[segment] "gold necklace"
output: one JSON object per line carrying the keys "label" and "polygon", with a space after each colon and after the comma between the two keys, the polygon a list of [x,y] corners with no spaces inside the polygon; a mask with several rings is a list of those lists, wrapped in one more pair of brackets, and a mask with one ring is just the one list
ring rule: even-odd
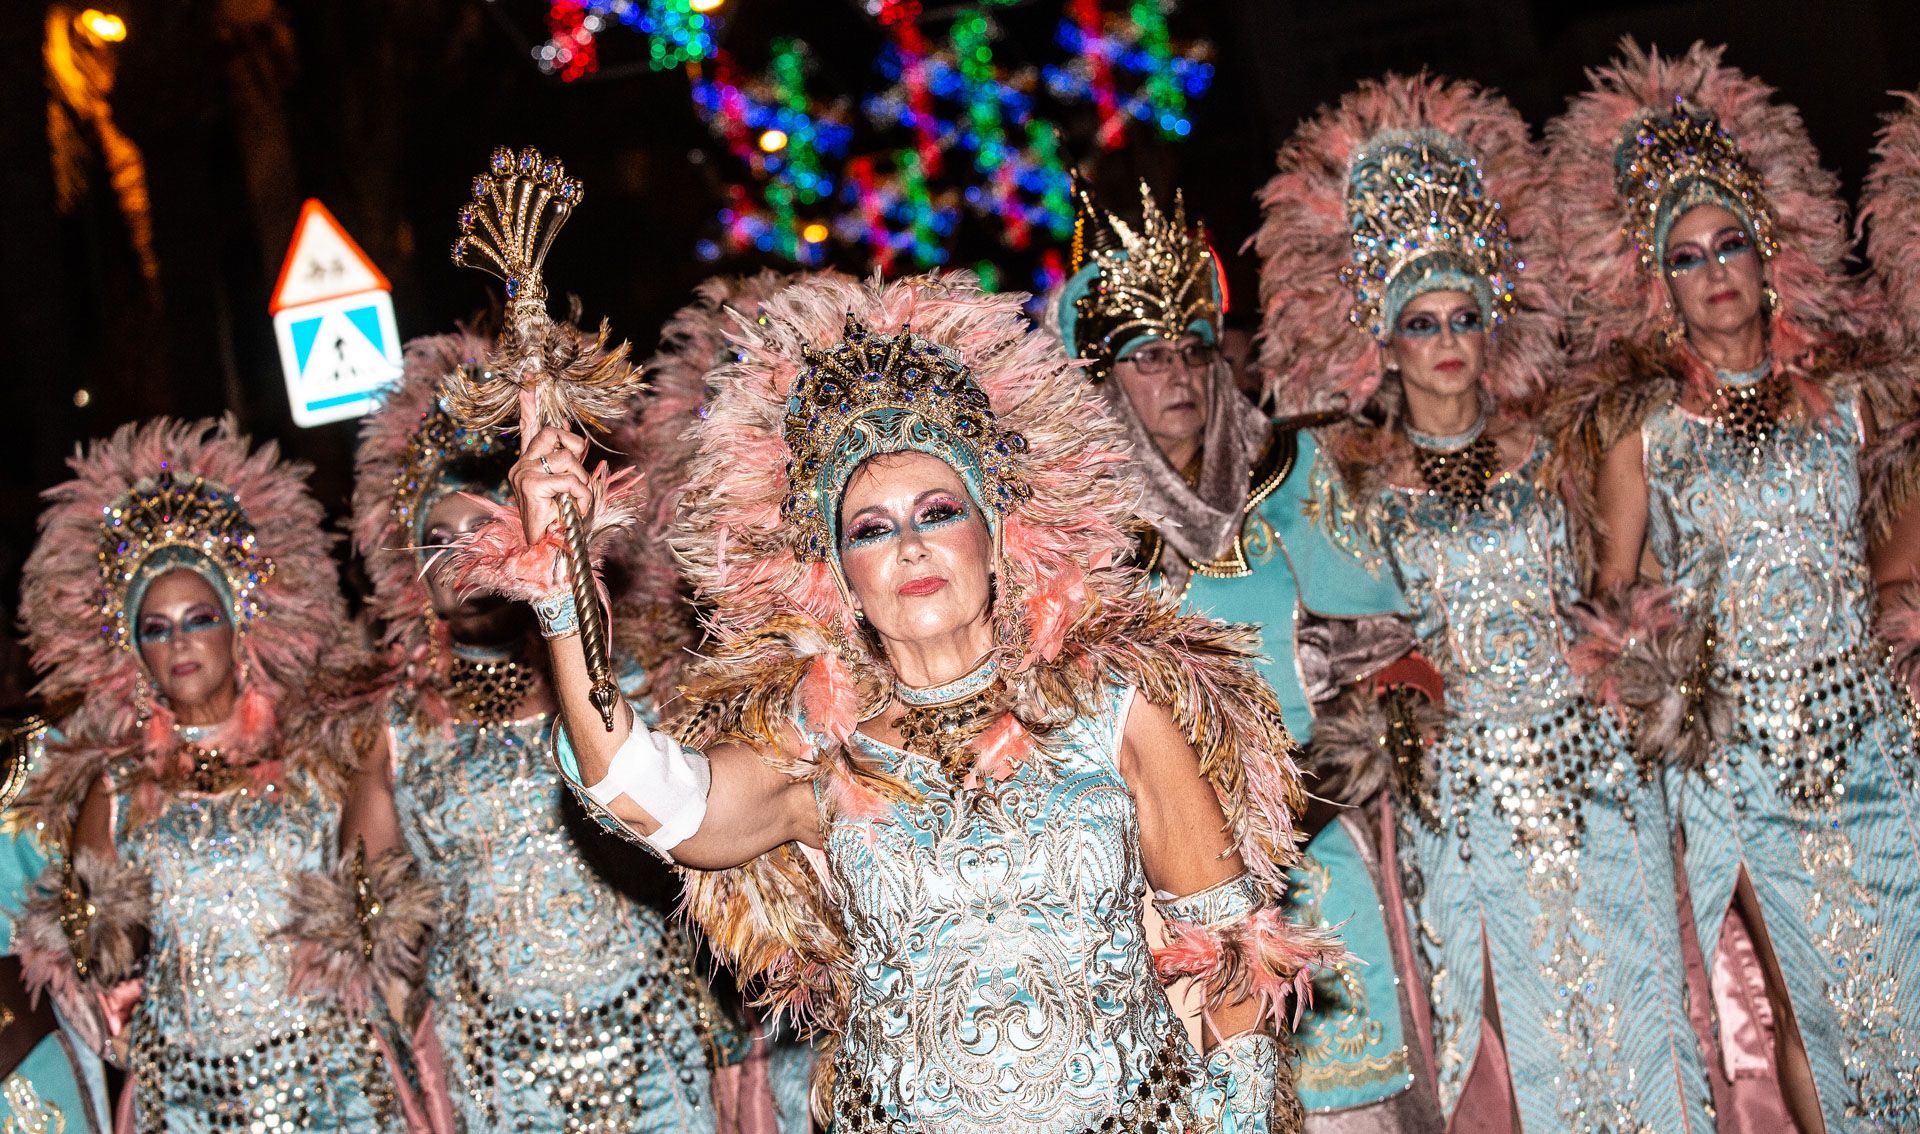
{"label": "gold necklace", "polygon": [[928,689],[917,689],[895,682],[895,696],[906,708],[898,726],[904,749],[936,761],[951,785],[963,783],[977,755],[971,743],[986,732],[1001,713],[997,659],[991,658],[957,680]]}
{"label": "gold necklace", "polygon": [[512,721],[519,707],[533,687],[535,672],[531,666],[510,658],[495,660],[481,660],[455,655],[449,677],[449,689],[461,720],[482,725],[498,725]]}
{"label": "gold necklace", "polygon": [[1735,442],[1751,451],[1760,449],[1771,439],[1779,423],[1787,395],[1787,381],[1783,375],[1770,374],[1755,381],[1737,384],[1722,382],[1716,388],[1708,413]]}
{"label": "gold necklace", "polygon": [[1499,471],[1499,455],[1497,446],[1491,438],[1481,434],[1459,449],[1437,450],[1415,445],[1413,455],[1418,473],[1430,489],[1452,500],[1477,506],[1482,502],[1489,486]]}

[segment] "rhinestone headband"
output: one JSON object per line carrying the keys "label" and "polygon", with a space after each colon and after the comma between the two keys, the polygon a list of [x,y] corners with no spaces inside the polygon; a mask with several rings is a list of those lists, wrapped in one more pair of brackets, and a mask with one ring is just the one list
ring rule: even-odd
{"label": "rhinestone headband", "polygon": [[259,589],[273,576],[274,562],[259,551],[255,531],[235,496],[200,476],[184,481],[170,469],[139,484],[120,500],[103,508],[98,558],[102,584],[101,603],[102,631],[117,647],[133,650],[138,611],[130,608],[149,579],[145,568],[157,555],[178,555],[183,565],[209,564],[223,583],[235,629],[244,632],[261,612]]}
{"label": "rhinestone headband", "polygon": [[1182,195],[1176,193],[1171,215],[1161,212],[1144,180],[1141,184],[1142,218],[1138,228],[1097,206],[1087,188],[1076,181],[1074,229],[1070,253],[1068,311],[1063,311],[1062,330],[1073,353],[1092,362],[1089,375],[1095,382],[1105,378],[1122,351],[1135,340],[1153,338],[1177,341],[1198,324],[1210,328],[1216,341],[1224,309],[1218,264],[1202,230],[1187,228]]}
{"label": "rhinestone headband", "polygon": [[1027,443],[1020,434],[999,427],[988,400],[954,351],[904,330],[894,335],[874,334],[849,315],[842,341],[823,350],[803,349],[805,367],[789,398],[783,432],[791,457],[788,468],[790,492],[781,513],[800,530],[800,552],[810,560],[833,561],[838,544],[840,496],[856,468],[871,457],[906,451],[922,452],[944,460],[956,470],[992,525],[1030,493],[1019,467]]}
{"label": "rhinestone headband", "polygon": [[1773,211],[1765,193],[1763,181],[1732,136],[1712,113],[1677,97],[1671,109],[1648,107],[1629,125],[1615,154],[1616,189],[1625,212],[1625,230],[1636,246],[1643,269],[1658,277],[1667,231],[1683,210],[1679,204],[1724,203],[1746,223],[1762,256],[1770,259],[1777,249]]}
{"label": "rhinestone headband", "polygon": [[1364,145],[1350,163],[1346,198],[1351,239],[1351,262],[1341,270],[1341,281],[1354,291],[1350,320],[1382,343],[1392,338],[1393,324],[1404,304],[1428,290],[1460,290],[1474,295],[1490,328],[1502,325],[1513,306],[1515,280],[1525,264],[1517,259],[1498,200],[1487,193],[1478,160],[1457,139],[1436,129],[1384,131]]}

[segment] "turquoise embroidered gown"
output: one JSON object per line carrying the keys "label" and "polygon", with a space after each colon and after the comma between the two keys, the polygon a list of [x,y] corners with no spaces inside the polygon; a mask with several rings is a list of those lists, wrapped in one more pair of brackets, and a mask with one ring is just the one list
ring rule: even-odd
{"label": "turquoise embroidered gown", "polygon": [[338,850],[339,804],[323,792],[237,786],[215,794],[173,791],[156,818],[130,826],[126,795],[131,767],[111,773],[119,799],[114,818],[115,845],[121,860],[151,875],[150,945],[141,998],[129,1025],[135,1130],[187,1134],[234,1130],[399,1131],[404,1129],[388,1067],[370,1027],[324,997],[289,995],[292,944],[279,934],[287,919],[289,882],[299,872],[331,870]]}
{"label": "turquoise embroidered gown", "polygon": [[[108,1129],[110,1115],[106,1101],[104,1071],[100,1059],[63,1029],[44,1036],[0,1084],[0,1131],[81,1134]],[[12,941],[12,917],[18,914],[28,891],[49,861],[34,834],[10,808],[0,820],[0,916],[0,953],[6,952]],[[15,758],[33,764],[44,754],[44,731],[17,736]],[[9,769],[6,779],[12,786],[24,781],[27,767]]]}
{"label": "turquoise embroidered gown", "polygon": [[[655,909],[620,892],[589,865],[575,839],[599,833],[585,822],[569,830],[571,798],[547,751],[553,721],[545,714],[499,726],[460,723],[437,729],[397,712],[392,719],[394,794],[405,843],[426,877],[440,885],[449,909],[429,959],[428,984],[453,1107],[469,1134],[491,1131],[619,1131],[631,1134],[702,1134],[716,1129],[712,1060],[742,1058],[748,1042],[715,1002],[696,964],[691,939]],[[642,720],[652,719],[650,706],[636,704]]]}
{"label": "turquoise embroidered gown", "polygon": [[1564,656],[1572,631],[1559,610],[1580,597],[1559,499],[1537,489],[1544,445],[1492,483],[1478,507],[1429,491],[1388,486],[1375,502],[1380,538],[1414,613],[1422,651],[1446,677],[1450,721],[1434,752],[1432,782],[1411,791],[1402,811],[1403,865],[1418,944],[1429,970],[1442,1107],[1452,1113],[1481,1046],[1484,1002],[1493,1001],[1523,1129],[1528,1132],[1709,1134],[1708,1089],[1683,1001],[1684,973],[1668,818],[1659,779],[1636,768],[1621,727],[1586,699]]}
{"label": "turquoise embroidered gown", "polygon": [[[1181,610],[1262,628],[1264,649],[1259,667],[1279,699],[1289,732],[1303,745],[1312,738],[1313,718],[1295,654],[1295,630],[1303,613],[1337,619],[1405,612],[1396,584],[1365,567],[1309,518],[1309,503],[1325,470],[1311,432],[1279,432],[1251,474],[1250,494],[1240,536],[1225,560],[1195,567],[1182,598]],[[1397,1098],[1414,1087],[1416,1072],[1410,1044],[1413,1029],[1402,1006],[1406,980],[1393,963],[1377,880],[1377,834],[1363,812],[1328,825],[1305,847],[1306,861],[1294,873],[1293,914],[1302,924],[1339,926],[1343,942],[1358,960],[1315,980],[1313,1002],[1295,1036],[1297,1089],[1310,1117],[1352,1112]],[[1362,1128],[1407,1129],[1411,1116]]]}
{"label": "turquoise embroidered gown", "polygon": [[1670,773],[1669,789],[1687,836],[1686,864],[1702,950],[1711,960],[1740,871],[1749,874],[1793,1007],[1829,1128],[1837,1132],[1920,1129],[1920,814],[1914,788],[1920,754],[1913,703],[1892,681],[1871,632],[1874,598],[1859,515],[1860,415],[1851,395],[1838,397],[1828,421],[1785,420],[1757,447],[1735,439],[1717,422],[1670,406],[1651,415],[1642,427],[1649,493],[1649,540],[1668,584],[1679,587],[1684,609],[1712,616],[1719,642],[1715,677],[1738,697],[1734,734],[1703,774]]}

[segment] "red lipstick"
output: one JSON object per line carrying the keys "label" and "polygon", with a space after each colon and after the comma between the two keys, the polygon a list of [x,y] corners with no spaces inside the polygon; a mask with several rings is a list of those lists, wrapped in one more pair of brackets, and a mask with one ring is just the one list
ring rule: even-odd
{"label": "red lipstick", "polygon": [[905,596],[914,597],[923,597],[935,593],[947,585],[947,580],[937,576],[926,576],[908,582],[898,587],[898,593]]}

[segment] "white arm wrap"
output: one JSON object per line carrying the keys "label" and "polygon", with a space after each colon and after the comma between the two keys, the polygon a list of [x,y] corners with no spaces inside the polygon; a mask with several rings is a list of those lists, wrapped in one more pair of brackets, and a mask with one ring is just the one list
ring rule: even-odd
{"label": "white arm wrap", "polygon": [[615,754],[603,779],[585,789],[588,795],[603,807],[610,807],[613,800],[624,794],[659,822],[658,830],[641,838],[663,855],[695,833],[703,822],[707,809],[711,773],[708,759],[699,751],[685,748],[667,734],[649,729],[636,720],[631,734]]}

